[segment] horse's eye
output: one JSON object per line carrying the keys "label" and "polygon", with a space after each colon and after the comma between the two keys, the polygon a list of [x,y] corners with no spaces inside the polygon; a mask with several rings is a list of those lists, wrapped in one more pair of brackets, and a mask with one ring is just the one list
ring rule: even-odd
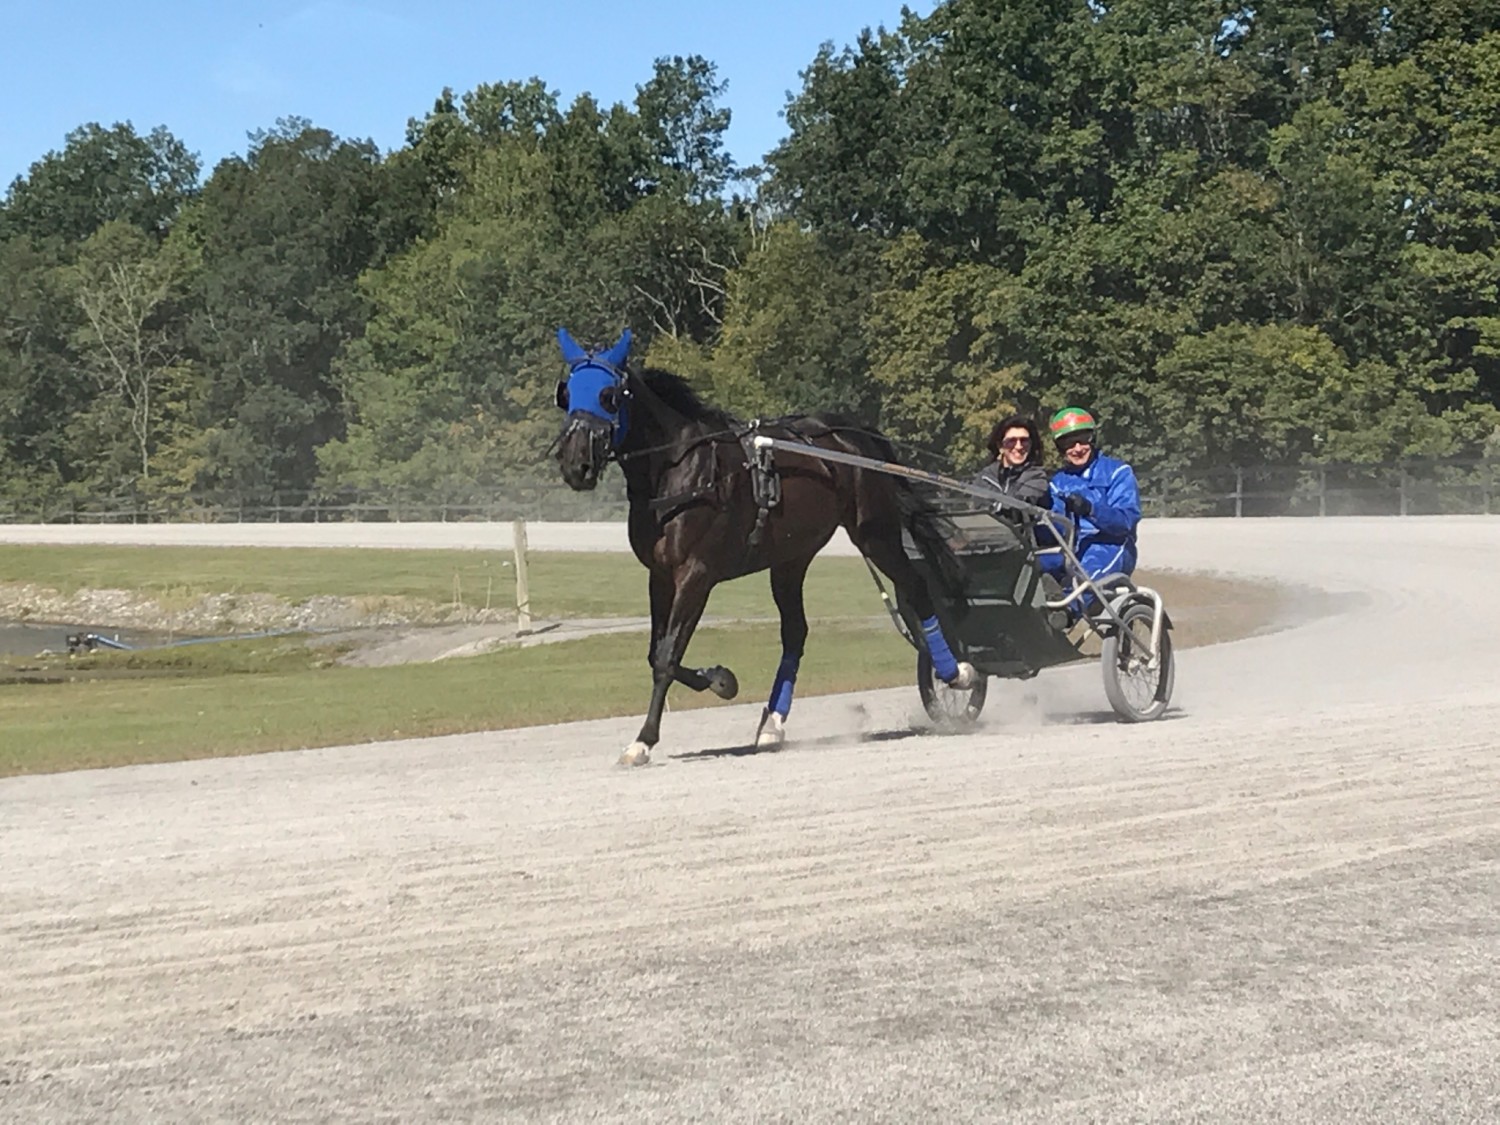
{"label": "horse's eye", "polygon": [[599,394],[598,400],[602,408],[611,414],[617,413],[620,406],[620,392],[618,387],[610,386],[602,389]]}
{"label": "horse's eye", "polygon": [[561,410],[567,411],[569,404],[568,385],[566,379],[557,383],[555,398],[556,404]]}

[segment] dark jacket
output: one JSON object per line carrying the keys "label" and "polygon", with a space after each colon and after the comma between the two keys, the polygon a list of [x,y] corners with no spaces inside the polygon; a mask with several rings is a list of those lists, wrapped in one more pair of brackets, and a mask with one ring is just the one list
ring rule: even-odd
{"label": "dark jacket", "polygon": [[985,484],[1016,500],[1042,507],[1050,506],[1049,474],[1041,465],[1029,462],[1017,467],[1003,466],[997,461],[993,461],[984,467],[975,479],[975,484]]}
{"label": "dark jacket", "polygon": [[[1036,424],[1029,416],[1017,414],[1004,419],[994,426],[989,436],[987,447],[992,459],[975,478],[974,484],[993,487],[1013,499],[1045,508],[1050,502],[1049,475],[1041,463],[1042,454],[1040,433]],[[1014,467],[1003,465],[997,460],[1003,435],[1008,431],[1017,428],[1025,429],[1031,440],[1028,458],[1022,465]]]}

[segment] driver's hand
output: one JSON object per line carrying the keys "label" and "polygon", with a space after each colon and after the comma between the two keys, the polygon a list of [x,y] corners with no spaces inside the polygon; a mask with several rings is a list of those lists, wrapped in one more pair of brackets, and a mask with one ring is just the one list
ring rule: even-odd
{"label": "driver's hand", "polygon": [[1085,517],[1091,515],[1093,508],[1092,502],[1085,496],[1079,493],[1068,493],[1064,499],[1064,508],[1070,515]]}

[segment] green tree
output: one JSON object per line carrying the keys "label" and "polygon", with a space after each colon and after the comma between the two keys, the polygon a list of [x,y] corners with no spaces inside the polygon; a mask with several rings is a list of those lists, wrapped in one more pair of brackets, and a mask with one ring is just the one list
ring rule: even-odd
{"label": "green tree", "polygon": [[658,58],[652,78],[638,88],[634,107],[658,183],[645,185],[648,190],[659,190],[697,204],[717,198],[735,172],[734,163],[724,148],[723,135],[731,122],[731,112],[717,103],[727,90],[727,83],[717,78],[716,67],[702,56]]}
{"label": "green tree", "polygon": [[790,135],[767,156],[771,174],[765,190],[775,209],[836,238],[847,231],[866,232],[885,238],[906,229],[911,220],[902,189],[907,127],[899,102],[906,45],[901,36],[864,31],[855,47],[838,52],[825,44],[804,73],[804,89],[789,101],[785,111]]}
{"label": "green tree", "polygon": [[893,241],[884,258],[892,285],[875,294],[869,321],[873,380],[883,391],[881,421],[892,435],[918,449],[944,453],[958,464],[975,460],[989,426],[1016,405],[1028,370],[1025,360],[1005,352],[1003,309],[1018,287],[1005,272],[984,264],[932,265],[925,260],[923,241],[913,232]]}
{"label": "green tree", "polygon": [[712,104],[722,89],[703,60],[663,61],[637,98],[652,116],[618,105],[605,110],[585,94],[562,113],[539,83],[486,88],[460,99],[457,113],[440,108],[415,135],[418,150],[442,130],[448,165],[463,168],[436,212],[432,234],[364,276],[360,286],[373,312],[364,336],[347,343],[336,367],[347,433],[323,445],[319,455],[325,485],[354,484],[442,488],[503,472],[534,472],[538,454],[556,432],[551,396],[558,372],[554,329],[564,323],[586,336],[611,339],[628,323],[647,350],[657,338],[676,341],[687,355],[714,339],[723,320],[727,273],[739,258],[742,238],[722,200],[707,197],[731,167],[720,151],[725,118]]}
{"label": "green tree", "polygon": [[60,248],[52,239],[41,246],[23,235],[0,241],[0,489],[11,492],[46,492],[60,487],[72,477],[68,453],[72,415],[88,402],[93,392],[90,382],[72,361],[68,347],[79,314],[65,287]]}
{"label": "green tree", "polygon": [[39,238],[55,237],[71,242],[80,241],[110,221],[124,221],[159,237],[164,236],[185,204],[197,194],[198,159],[163,126],[141,137],[128,122],[105,128],[93,122],[69,133],[62,152],[51,152],[32,165],[26,178],[18,177],[7,191],[0,230]]}
{"label": "green tree", "polygon": [[380,157],[373,145],[342,140],[295,118],[255,138],[247,157],[222,161],[209,180],[183,234],[194,242],[203,262],[196,288],[199,309],[193,322],[193,340],[209,374],[202,415],[206,484],[264,493],[274,489],[306,489],[314,482],[316,449],[340,433],[342,419],[331,369],[339,349],[362,333],[367,312],[354,284],[361,271],[381,260]]}
{"label": "green tree", "polygon": [[879,411],[879,388],[868,376],[870,363],[863,321],[882,270],[874,254],[835,253],[824,237],[781,221],[764,230],[742,264],[727,273],[725,315],[706,375],[714,400],[747,417],[772,416],[794,412],[835,411],[874,421]]}
{"label": "green tree", "polygon": [[67,270],[66,286],[83,317],[73,336],[73,348],[99,390],[89,417],[100,430],[97,457],[112,468],[98,474],[113,483],[137,477],[144,484],[152,477],[152,458],[174,427],[182,422],[193,383],[184,358],[180,303],[192,263],[177,246],[161,249],[133,226],[117,220],[101,227],[81,246],[76,264]]}

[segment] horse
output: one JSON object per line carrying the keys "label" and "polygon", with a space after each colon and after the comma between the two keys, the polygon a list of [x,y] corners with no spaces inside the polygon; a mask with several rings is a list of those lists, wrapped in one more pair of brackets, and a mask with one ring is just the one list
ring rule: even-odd
{"label": "horse", "polygon": [[621,765],[645,765],[659,740],[662,711],[672,682],[732,700],[740,689],[733,671],[721,666],[687,667],[683,657],[715,584],[765,570],[780,617],[781,659],[754,739],[757,749],[782,746],[808,630],[803,601],[804,577],[813,558],[841,525],[858,550],[889,579],[916,613],[936,675],[955,688],[968,688],[978,679],[972,665],[956,660],[938,623],[931,594],[903,547],[904,528],[936,572],[955,582],[959,568],[936,513],[899,477],[856,466],[793,455],[773,464],[752,447],[753,436],[763,434],[889,462],[897,460],[890,439],[834,414],[810,414],[747,424],[705,403],[683,378],[665,370],[629,368],[630,330],[608,349],[585,350],[563,327],[556,334],[568,372],[556,388],[556,404],[566,415],[556,446],[561,477],[576,492],[594,489],[611,461],[619,465],[625,477],[629,505],[628,536],[633,553],[647,571],[652,631],[647,655],[654,683],[643,726],[618,759]]}

